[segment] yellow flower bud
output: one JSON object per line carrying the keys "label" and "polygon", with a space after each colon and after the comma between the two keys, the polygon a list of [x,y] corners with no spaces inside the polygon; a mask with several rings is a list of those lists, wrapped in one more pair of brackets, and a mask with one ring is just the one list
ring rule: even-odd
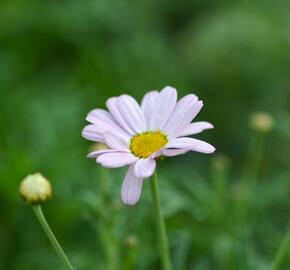
{"label": "yellow flower bud", "polygon": [[22,198],[27,202],[33,204],[38,204],[42,203],[46,201],[50,198],[52,194],[52,190],[50,182],[44,177],[39,173],[34,173],[36,174],[29,175],[21,181],[19,191]]}
{"label": "yellow flower bud", "polygon": [[129,248],[133,248],[137,246],[138,244],[138,240],[136,236],[134,235],[126,235],[128,236],[124,239],[124,243],[125,247]]}
{"label": "yellow flower bud", "polygon": [[253,113],[250,117],[250,124],[253,129],[262,132],[268,132],[272,129],[274,122],[273,118],[269,113],[260,111],[262,112],[257,112]]}
{"label": "yellow flower bud", "polygon": [[89,152],[93,152],[96,151],[109,149],[107,145],[103,143],[95,142],[97,143],[92,144],[90,148],[89,147]]}

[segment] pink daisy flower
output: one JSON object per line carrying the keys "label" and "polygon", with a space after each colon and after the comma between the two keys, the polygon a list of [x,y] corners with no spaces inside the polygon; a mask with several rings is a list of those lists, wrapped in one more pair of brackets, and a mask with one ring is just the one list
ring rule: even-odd
{"label": "pink daisy flower", "polygon": [[121,197],[124,204],[133,205],[139,200],[142,191],[143,179],[152,176],[156,167],[156,158],[163,156],[169,157],[183,154],[189,151],[195,151],[208,154],[214,152],[215,148],[211,145],[203,141],[189,137],[188,136],[196,134],[208,129],[213,128],[213,125],[207,122],[197,122],[191,123],[203,106],[203,102],[199,100],[197,96],[193,94],[186,95],[178,101],[176,89],[168,86],[161,91],[152,91],[146,94],[143,99],[140,106],[134,98],[125,94],[118,97],[113,97],[107,100],[106,104],[108,111],[100,109],[94,109],[87,115],[86,120],[91,123],[85,127],[82,132],[82,136],[89,140],[106,144],[108,149],[96,151],[89,154],[88,157],[93,158],[104,167],[113,168],[125,166],[129,166],[121,188]]}

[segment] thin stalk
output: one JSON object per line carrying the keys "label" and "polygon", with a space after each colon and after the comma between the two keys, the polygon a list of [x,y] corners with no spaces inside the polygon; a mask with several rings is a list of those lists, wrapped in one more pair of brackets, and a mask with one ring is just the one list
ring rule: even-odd
{"label": "thin stalk", "polygon": [[279,247],[274,257],[272,264],[271,270],[278,270],[280,265],[282,262],[284,258],[289,251],[290,241],[290,229],[287,234],[286,234]]}
{"label": "thin stalk", "polygon": [[121,269],[126,270],[130,270],[134,269],[134,264],[136,255],[136,251],[135,248],[129,248],[128,253],[124,260],[123,268]]}
{"label": "thin stalk", "polygon": [[265,144],[266,134],[256,131],[254,131],[254,132],[251,139],[251,143],[249,149],[247,161],[246,165],[244,169],[244,181],[247,182],[250,187],[251,187],[256,183],[257,179],[258,179],[264,152],[264,148]]}
{"label": "thin stalk", "polygon": [[42,210],[41,205],[37,205],[32,207],[36,216],[40,224],[47,236],[51,244],[55,251],[62,261],[67,270],[74,270],[74,269],[71,264],[64,252],[61,246],[56,238],[47,222]]}
{"label": "thin stalk", "polygon": [[247,157],[246,163],[242,175],[242,177],[239,182],[238,189],[239,187],[238,195],[239,197],[236,204],[236,208],[235,213],[236,213],[237,221],[240,225],[243,222],[249,222],[249,213],[251,210],[251,206],[249,203],[251,196],[255,196],[254,189],[260,174],[264,152],[266,136],[267,134],[254,130],[252,135]]}
{"label": "thin stalk", "polygon": [[168,246],[168,244],[167,235],[164,221],[161,209],[159,190],[156,171],[151,178],[150,185],[152,198],[156,221],[158,238],[159,238],[159,244],[161,256],[162,268],[164,270],[170,270],[171,268]]}

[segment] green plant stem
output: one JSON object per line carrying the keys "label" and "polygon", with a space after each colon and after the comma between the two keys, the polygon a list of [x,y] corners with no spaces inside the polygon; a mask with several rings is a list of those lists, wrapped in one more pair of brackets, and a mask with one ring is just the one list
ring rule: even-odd
{"label": "green plant stem", "polygon": [[169,253],[168,247],[168,243],[165,225],[161,209],[159,191],[159,190],[156,171],[153,176],[151,178],[150,184],[152,197],[153,205],[155,213],[157,229],[159,240],[160,251],[161,255],[162,269],[165,270],[170,270],[171,268]]}
{"label": "green plant stem", "polygon": [[244,222],[249,222],[250,217],[249,214],[252,208],[249,202],[251,196],[255,196],[255,186],[259,177],[261,171],[261,167],[264,154],[265,143],[267,134],[254,130],[251,136],[251,140],[243,173],[239,183],[239,198],[236,204],[236,210],[235,210],[237,221],[240,224]]}
{"label": "green plant stem", "polygon": [[74,270],[74,269],[68,259],[59,243],[56,238],[47,222],[42,210],[41,205],[37,205],[32,207],[38,220],[43,229],[52,245],[55,251],[62,261],[66,268],[66,269],[70,270]]}
{"label": "green plant stem", "polygon": [[136,255],[136,251],[135,248],[128,248],[127,254],[124,259],[123,270],[130,270],[134,269],[134,264]]}
{"label": "green plant stem", "polygon": [[279,266],[282,262],[285,256],[289,251],[290,243],[290,229],[287,234],[286,234],[279,247],[274,257],[272,264],[271,270],[278,270],[279,268]]}
{"label": "green plant stem", "polygon": [[244,181],[247,182],[250,188],[256,183],[257,179],[258,179],[264,152],[264,148],[265,144],[266,135],[267,134],[256,131],[254,131],[252,136],[248,154],[247,162],[244,171]]}

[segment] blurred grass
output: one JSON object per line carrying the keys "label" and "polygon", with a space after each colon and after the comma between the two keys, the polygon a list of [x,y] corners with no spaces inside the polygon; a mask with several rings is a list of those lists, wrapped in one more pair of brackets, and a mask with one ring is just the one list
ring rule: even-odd
{"label": "blurred grass", "polygon": [[[40,171],[52,181],[55,196],[45,207],[48,219],[77,269],[106,269],[99,230],[101,221],[95,210],[100,206],[99,186],[100,167],[93,161],[85,158],[89,145],[80,135],[86,113],[92,108],[103,107],[107,97],[127,92],[140,100],[146,91],[170,85],[177,87],[180,96],[193,92],[204,100],[205,106],[198,119],[213,122],[216,128],[199,136],[215,145],[219,153],[225,153],[231,161],[231,169],[222,173],[212,166],[212,157],[195,153],[164,161],[160,167],[161,194],[169,232],[174,269],[243,269],[267,269],[276,249],[290,225],[289,181],[290,119],[290,82],[289,78],[290,58],[290,22],[288,1],[190,1],[183,0],[175,3],[171,1],[79,1],[1,0],[0,5],[0,263],[0,270],[24,269],[62,269],[30,210],[18,197],[18,183],[28,173]],[[134,208],[119,206],[119,191],[125,170],[109,171],[107,211],[112,218],[111,231],[121,270],[132,250],[122,244],[128,235],[136,235],[139,244],[134,249],[133,269],[159,269],[148,187],[146,183],[140,203]],[[245,185],[242,178],[252,134],[248,125],[248,115],[257,110],[266,110],[275,118],[275,128],[267,138],[258,179],[245,198]],[[281,269],[289,269],[290,259],[288,255]]]}

